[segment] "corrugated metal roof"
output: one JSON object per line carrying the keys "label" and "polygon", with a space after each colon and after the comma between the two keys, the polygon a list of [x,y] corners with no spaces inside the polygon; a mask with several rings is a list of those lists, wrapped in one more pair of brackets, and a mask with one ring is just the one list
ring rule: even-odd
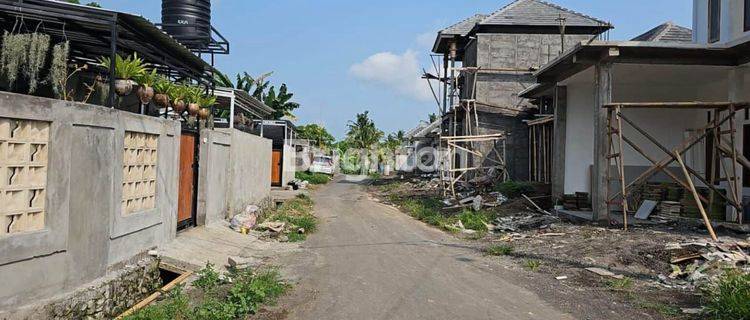
{"label": "corrugated metal roof", "polygon": [[452,35],[465,36],[473,29],[476,24],[489,16],[490,15],[484,14],[476,14],[472,16],[440,31],[439,33],[442,35]]}
{"label": "corrugated metal roof", "polygon": [[660,25],[632,39],[632,41],[642,41],[665,42],[692,42],[692,29],[677,25],[670,21]]}
{"label": "corrugated metal roof", "polygon": [[559,18],[564,18],[566,26],[573,27],[612,27],[609,23],[603,21],[562,7],[542,0],[516,0],[487,17],[478,24],[483,25],[502,25],[525,26],[560,26]]}

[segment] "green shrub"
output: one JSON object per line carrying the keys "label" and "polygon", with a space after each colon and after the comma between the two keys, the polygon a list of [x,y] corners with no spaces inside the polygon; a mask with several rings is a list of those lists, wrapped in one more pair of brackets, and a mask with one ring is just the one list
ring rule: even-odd
{"label": "green shrub", "polygon": [[125,318],[127,320],[171,320],[175,319],[196,320],[228,320],[244,318],[248,315],[257,313],[261,305],[275,303],[276,299],[287,291],[289,287],[281,278],[280,273],[274,269],[262,271],[256,274],[249,270],[234,271],[231,276],[235,280],[224,294],[218,295],[221,290],[208,292],[204,291],[205,295],[201,301],[192,301],[178,288],[174,289],[164,301],[147,307]]}
{"label": "green shrub", "polygon": [[151,305],[132,314],[124,318],[124,320],[163,320],[184,319],[188,319],[190,302],[188,297],[183,292],[181,286],[176,286],[169,294],[167,299],[157,304]]}
{"label": "green shrub", "polygon": [[520,197],[524,194],[526,195],[533,194],[535,191],[534,184],[529,182],[524,182],[508,181],[495,185],[495,191],[499,192],[509,198],[516,198]]}
{"label": "green shrub", "polygon": [[512,254],[514,250],[512,246],[505,244],[501,245],[495,245],[487,247],[484,251],[487,255],[496,256],[504,256]]}
{"label": "green shrub", "polygon": [[538,271],[541,266],[541,262],[537,260],[525,260],[524,265],[527,269],[533,272],[534,272]]}
{"label": "green shrub", "polygon": [[717,283],[704,289],[706,298],[705,307],[705,313],[710,319],[721,320],[746,320],[750,319],[750,274],[745,274],[735,271],[729,271],[719,279]]}
{"label": "green shrub", "polygon": [[221,282],[219,273],[214,269],[214,265],[208,262],[204,268],[200,270],[197,274],[198,278],[192,283],[199,288],[206,292],[213,291]]}
{"label": "green shrub", "polygon": [[616,279],[608,280],[606,283],[607,286],[614,290],[623,290],[631,288],[633,285],[633,279],[632,279],[628,277],[624,277],[621,279]]}
{"label": "green shrub", "polygon": [[330,183],[331,179],[328,175],[321,173],[299,172],[295,172],[295,179],[306,181],[314,185],[320,185]]}

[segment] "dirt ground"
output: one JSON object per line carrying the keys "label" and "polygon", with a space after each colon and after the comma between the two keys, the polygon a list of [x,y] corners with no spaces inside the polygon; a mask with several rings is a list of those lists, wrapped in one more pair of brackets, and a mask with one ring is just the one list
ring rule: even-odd
{"label": "dirt ground", "polygon": [[[504,246],[513,248],[511,253],[503,253],[522,266],[530,266],[539,272],[558,278],[559,286],[582,292],[593,292],[610,297],[612,303],[624,305],[641,314],[654,319],[696,319],[700,317],[684,313],[701,306],[701,290],[687,281],[667,277],[674,271],[671,263],[673,259],[705,252],[708,238],[706,230],[697,224],[678,221],[633,226],[626,232],[621,227],[603,226],[590,223],[574,222],[552,217],[551,222],[530,228],[504,232],[492,232],[474,241],[478,247]],[[367,190],[381,202],[396,205],[397,199],[435,197],[439,196],[433,183],[414,180],[385,179],[374,182]],[[521,199],[511,199],[507,204],[491,209],[499,218],[511,221],[517,218],[540,216],[528,201]],[[747,236],[720,229],[720,236],[727,241],[749,241]],[[604,269],[613,272],[617,278],[596,274],[585,269],[593,267]],[[698,243],[698,245],[674,246],[674,244]],[[689,260],[678,266],[684,269]]]}

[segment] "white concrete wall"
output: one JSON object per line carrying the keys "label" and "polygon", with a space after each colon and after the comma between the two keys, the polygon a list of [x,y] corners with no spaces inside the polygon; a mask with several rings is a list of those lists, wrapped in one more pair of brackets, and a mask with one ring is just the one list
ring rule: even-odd
{"label": "white concrete wall", "polygon": [[[624,65],[615,65],[614,69],[613,102],[666,102],[689,101],[727,101],[727,82],[728,68],[690,67],[682,66]],[[566,141],[565,182],[564,187],[565,193],[584,192],[591,192],[591,168],[593,164],[594,122],[594,91],[593,70],[587,70],[566,81],[564,85],[568,86]],[[627,109],[622,113],[640,127],[655,137],[666,147],[671,149],[679,145],[685,138],[687,133],[705,125],[708,118],[707,110],[673,110]],[[628,125],[624,124],[624,134],[642,148],[650,156],[658,160],[666,156],[664,152]],[[624,164],[632,170],[644,169],[652,164],[629,146],[624,151]],[[704,166],[702,146],[695,146],[696,154],[688,154],[686,161],[697,170],[702,171]],[[702,78],[705,82],[695,81]]]}
{"label": "white concrete wall", "polygon": [[594,130],[593,126],[594,116],[593,110],[594,98],[594,87],[593,83],[576,83],[568,85],[567,116],[565,152],[565,169],[564,192],[568,194],[579,192],[590,192],[591,180],[590,168],[593,164],[593,136]]}
{"label": "white concrete wall", "polygon": [[[721,25],[720,29],[721,33],[719,43],[725,43],[750,34],[744,31],[744,0],[721,0]],[[693,5],[693,18],[694,42],[708,44],[708,4],[709,0],[694,0]]]}

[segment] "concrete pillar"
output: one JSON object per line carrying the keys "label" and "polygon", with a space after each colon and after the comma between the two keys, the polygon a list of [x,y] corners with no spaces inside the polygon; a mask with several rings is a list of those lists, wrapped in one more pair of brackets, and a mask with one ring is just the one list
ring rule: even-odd
{"label": "concrete pillar", "polygon": [[567,87],[563,86],[557,86],[554,90],[554,115],[555,119],[554,124],[552,166],[552,192],[553,200],[561,199],[564,193],[565,165],[565,154],[567,111]]}
{"label": "concrete pillar", "polygon": [[607,166],[609,165],[607,157],[608,151],[607,110],[601,107],[604,105],[612,102],[612,80],[613,64],[610,62],[600,62],[595,68],[596,83],[595,88],[594,121],[594,147],[591,194],[592,198],[593,220],[608,221],[609,217],[608,207],[606,203],[608,181],[606,175]]}

